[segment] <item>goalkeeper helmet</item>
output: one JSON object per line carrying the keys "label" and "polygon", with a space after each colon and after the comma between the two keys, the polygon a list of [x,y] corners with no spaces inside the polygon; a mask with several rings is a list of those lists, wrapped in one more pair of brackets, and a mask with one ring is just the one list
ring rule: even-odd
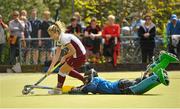
{"label": "goalkeeper helmet", "polygon": [[91,81],[94,77],[98,77],[97,71],[96,70],[92,68],[93,69],[91,69],[86,72],[85,72],[84,76],[85,80],[85,84],[88,84],[90,81],[91,83]]}

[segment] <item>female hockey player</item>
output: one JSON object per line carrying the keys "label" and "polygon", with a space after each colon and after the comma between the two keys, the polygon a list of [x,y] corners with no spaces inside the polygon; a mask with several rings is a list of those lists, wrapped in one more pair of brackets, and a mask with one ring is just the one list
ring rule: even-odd
{"label": "female hockey player", "polygon": [[65,31],[65,24],[59,21],[57,21],[57,22],[48,28],[48,32],[50,36],[53,40],[57,41],[57,47],[56,52],[52,60],[52,62],[48,70],[47,75],[49,75],[51,70],[55,65],[59,59],[61,52],[62,48],[66,48],[68,49],[68,53],[61,58],[60,63],[63,64],[60,68],[59,72],[58,73],[58,78],[57,89],[55,90],[51,90],[50,89],[49,94],[61,94],[62,92],[61,90],[65,80],[67,74],[68,75],[72,77],[76,78],[84,82],[84,79],[82,75],[80,75],[80,73],[75,70],[85,63],[85,56],[86,52],[85,48],[81,42],[76,36],[72,34],[68,34],[64,33]]}

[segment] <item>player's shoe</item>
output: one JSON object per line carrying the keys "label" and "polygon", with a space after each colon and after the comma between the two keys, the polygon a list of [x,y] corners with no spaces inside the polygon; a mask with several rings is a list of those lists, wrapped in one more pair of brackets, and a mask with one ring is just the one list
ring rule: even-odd
{"label": "player's shoe", "polygon": [[51,89],[53,90],[49,90],[48,93],[48,94],[53,95],[57,95],[62,94],[62,90],[60,89]]}

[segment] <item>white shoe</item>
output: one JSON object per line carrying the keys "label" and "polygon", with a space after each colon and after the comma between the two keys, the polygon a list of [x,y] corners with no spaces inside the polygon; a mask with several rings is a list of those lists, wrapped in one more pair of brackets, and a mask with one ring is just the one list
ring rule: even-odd
{"label": "white shoe", "polygon": [[62,94],[62,93],[61,89],[52,89],[48,91],[48,94],[53,95],[57,95]]}

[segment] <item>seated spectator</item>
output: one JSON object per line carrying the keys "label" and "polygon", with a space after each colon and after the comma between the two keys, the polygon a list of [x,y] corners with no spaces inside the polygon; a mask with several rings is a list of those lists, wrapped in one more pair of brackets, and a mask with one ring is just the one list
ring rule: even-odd
{"label": "seated spectator", "polygon": [[97,58],[95,60],[99,59],[100,53],[100,46],[102,41],[100,40],[102,40],[101,37],[102,34],[101,29],[99,26],[98,24],[97,26],[96,18],[92,18],[92,19],[89,26],[85,29],[85,34],[84,32],[85,37],[83,39],[83,43],[85,46],[87,50],[87,57]]}
{"label": "seated spectator", "polygon": [[110,61],[110,57],[111,58],[114,66],[118,65],[117,64],[117,58],[119,54],[120,56],[120,36],[119,38],[120,34],[120,26],[117,24],[115,24],[115,16],[111,15],[109,15],[108,18],[108,23],[109,24],[105,25],[104,29],[103,27],[102,36],[105,41],[104,43],[103,54],[106,58],[107,56],[107,61],[111,62]]}
{"label": "seated spectator", "polygon": [[[173,37],[173,38],[172,37],[173,35],[177,35],[174,37],[178,37],[179,34],[180,36],[180,21],[174,13],[171,17],[170,21],[167,25],[167,33],[169,37],[168,48],[169,52],[175,54],[180,58],[180,40],[177,44],[173,44],[172,39],[176,39],[176,38]],[[177,48],[177,53],[176,51]]]}
{"label": "seated spectator", "polygon": [[130,29],[131,27],[131,32],[134,36],[138,36],[138,31],[139,27],[145,23],[145,21],[141,18],[142,14],[143,13],[138,13],[138,14],[134,16],[132,23]]}
{"label": "seated spectator", "polygon": [[79,25],[76,17],[72,17],[71,20],[71,25],[67,27],[66,33],[70,33],[75,35],[76,36],[80,38],[80,36],[82,32],[82,30],[81,25]]}
{"label": "seated spectator", "polygon": [[79,12],[75,12],[74,15],[77,19],[78,24],[82,27],[83,31],[86,27],[85,26],[85,23],[81,20],[81,16]]}
{"label": "seated spectator", "polygon": [[121,23],[120,21],[121,25],[121,36],[130,36],[131,34],[131,30],[129,22],[124,18],[125,19],[122,19]]}

